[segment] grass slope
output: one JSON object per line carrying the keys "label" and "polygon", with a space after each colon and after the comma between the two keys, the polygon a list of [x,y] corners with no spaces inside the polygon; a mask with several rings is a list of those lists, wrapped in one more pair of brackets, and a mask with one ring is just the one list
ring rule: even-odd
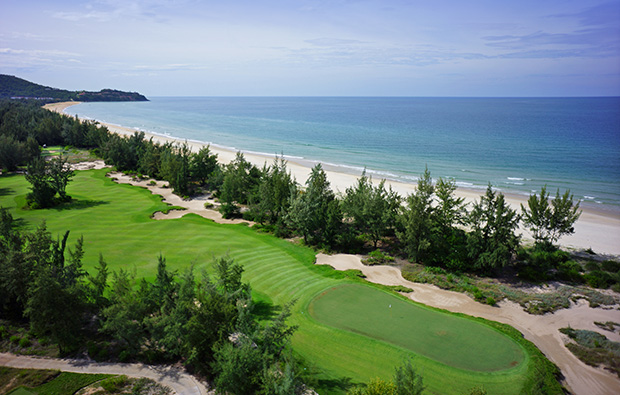
{"label": "grass slope", "polygon": [[[382,338],[375,333],[364,334],[325,325],[307,312],[312,300],[326,290],[355,281],[343,273],[314,264],[314,251],[268,235],[258,233],[241,225],[219,225],[195,215],[189,215],[177,220],[155,221],[149,218],[153,212],[167,208],[159,198],[140,188],[116,184],[105,176],[106,170],[78,172],[66,190],[77,201],[60,208],[33,211],[23,210],[28,185],[21,176],[0,176],[0,206],[10,208],[14,216],[21,219],[21,226],[32,228],[45,219],[51,232],[59,234],[71,229],[69,246],[82,234],[85,240],[85,267],[92,270],[101,252],[112,270],[134,267],[140,275],[152,280],[156,274],[157,255],[161,253],[166,257],[169,269],[181,271],[194,264],[197,271],[209,270],[212,258],[227,253],[245,267],[244,280],[250,283],[259,300],[280,305],[296,299],[291,324],[300,325],[292,341],[295,351],[318,372],[318,382],[314,384],[320,393],[341,393],[350,383],[365,382],[374,377],[390,378],[403,357],[413,356],[416,365],[431,393],[461,394],[476,386],[483,386],[492,394],[515,394],[539,379],[541,366],[548,363],[535,348],[515,331],[498,326],[526,350],[524,358],[514,356],[514,343],[501,349],[513,349],[508,359],[522,362],[512,368],[491,372],[477,372],[447,365],[425,355],[413,353],[411,348],[390,338]],[[414,314],[413,303],[386,293],[381,295],[381,302],[401,306]],[[488,324],[465,317],[459,321],[468,332],[488,331]],[[480,347],[478,359],[497,358],[492,344]],[[375,292],[375,287],[368,285],[356,285],[362,293]],[[448,314],[427,308],[424,313],[429,317],[437,314],[448,318]],[[543,369],[553,369],[546,364]]]}

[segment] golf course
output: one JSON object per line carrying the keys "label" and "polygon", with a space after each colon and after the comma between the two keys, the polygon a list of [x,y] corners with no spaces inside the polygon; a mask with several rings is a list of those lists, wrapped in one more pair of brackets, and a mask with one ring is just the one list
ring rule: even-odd
{"label": "golf course", "polygon": [[464,394],[474,387],[483,387],[491,394],[512,394],[535,392],[534,387],[542,386],[549,364],[540,352],[511,327],[463,315],[453,314],[417,304],[380,286],[367,283],[350,272],[338,272],[329,267],[315,265],[315,251],[268,234],[260,233],[244,225],[221,225],[193,214],[177,219],[154,221],[152,214],[169,208],[159,197],[142,188],[116,183],[106,175],[109,169],[78,171],[66,190],[74,201],[56,208],[37,210],[24,209],[29,185],[22,175],[0,175],[0,207],[8,208],[22,228],[32,230],[44,220],[53,235],[71,231],[67,245],[71,247],[80,236],[84,237],[84,268],[93,271],[101,253],[112,271],[123,269],[136,270],[138,278],[155,279],[159,253],[166,258],[169,269],[181,273],[193,264],[197,273],[210,270],[213,258],[228,255],[244,267],[243,280],[251,284],[254,299],[260,306],[277,311],[278,307],[295,300],[289,324],[299,326],[292,339],[293,349],[317,375],[315,390],[321,394],[344,393],[350,384],[363,383],[374,377],[389,379],[405,358],[411,358],[429,393],[446,394]]}

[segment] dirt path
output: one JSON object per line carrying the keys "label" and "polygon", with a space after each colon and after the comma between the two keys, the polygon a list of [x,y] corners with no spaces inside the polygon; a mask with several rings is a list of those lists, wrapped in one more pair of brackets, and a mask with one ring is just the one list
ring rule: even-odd
{"label": "dirt path", "polygon": [[602,330],[594,325],[594,321],[611,321],[620,323],[620,310],[614,309],[590,308],[585,301],[581,300],[570,308],[541,316],[527,314],[517,303],[505,300],[498,303],[498,307],[481,304],[464,294],[440,289],[434,285],[414,283],[403,278],[400,269],[392,266],[364,266],[359,256],[342,254],[334,255],[317,254],[317,264],[328,264],[338,270],[356,269],[362,271],[368,281],[386,285],[402,285],[415,290],[406,295],[414,301],[453,312],[462,313],[508,324],[522,332],[525,338],[531,341],[552,361],[560,368],[565,378],[565,384],[574,394],[593,395],[610,395],[620,394],[620,379],[615,375],[604,370],[588,366],[575,357],[564,345],[565,337],[557,329],[569,326],[576,329],[586,329],[596,331],[603,334],[614,341],[620,341],[620,335]]}
{"label": "dirt path", "polygon": [[4,353],[0,353],[0,366],[4,366],[23,369],[50,369],[78,373],[105,374],[125,375],[129,377],[151,379],[162,385],[169,387],[178,395],[205,395],[215,393],[208,391],[207,387],[192,376],[178,369],[170,367],[151,366],[142,364],[110,363],[103,363],[77,359],[56,359],[40,358]]}

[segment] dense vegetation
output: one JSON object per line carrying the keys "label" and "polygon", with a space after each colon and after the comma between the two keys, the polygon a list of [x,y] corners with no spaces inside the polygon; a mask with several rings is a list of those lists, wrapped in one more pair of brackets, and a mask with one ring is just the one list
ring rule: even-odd
{"label": "dense vegetation", "polygon": [[[155,282],[136,281],[135,274],[122,269],[117,272],[110,272],[102,256],[93,276],[82,268],[83,238],[78,239],[74,248],[66,250],[68,231],[60,239],[54,240],[43,222],[34,232],[21,232],[15,228],[13,219],[6,209],[1,209],[0,217],[0,316],[28,320],[34,336],[49,338],[64,353],[75,351],[89,338],[88,352],[91,356],[108,358],[114,354],[121,362],[138,358],[152,362],[182,361],[198,373],[213,378],[219,391],[235,393],[293,393],[301,385],[287,349],[289,340],[295,329],[284,322],[290,314],[290,306],[285,306],[278,315],[261,325],[255,312],[249,285],[242,282],[243,268],[227,257],[217,258],[214,265],[217,275],[212,279],[205,272],[196,280],[192,265],[179,276],[167,269],[165,258],[159,257]],[[284,392],[269,392],[272,387],[286,387]],[[89,323],[96,322],[94,329]]]}
{"label": "dense vegetation", "polygon": [[47,87],[13,76],[0,74],[0,99],[13,98],[17,98],[34,99],[50,101],[143,101],[147,101],[147,98],[140,94],[135,92],[125,92],[117,90],[108,89],[104,89],[99,92],[78,91],[76,92]]}
{"label": "dense vegetation", "polygon": [[[434,184],[427,168],[421,176],[415,192],[404,198],[387,188],[384,182],[376,184],[365,174],[341,196],[335,194],[320,164],[313,168],[304,188],[300,187],[287,170],[285,161],[279,157],[271,164],[258,168],[247,161],[241,152],[230,164],[220,165],[208,146],[193,153],[186,144],[159,143],[145,139],[143,132],[126,137],[113,134],[97,123],[88,122],[46,111],[34,105],[5,101],[0,103],[0,166],[10,171],[28,164],[34,175],[41,145],[66,145],[92,149],[119,170],[140,176],[166,180],[177,195],[186,196],[211,190],[220,201],[219,209],[226,218],[242,216],[257,223],[257,227],[280,236],[301,236],[306,244],[335,251],[350,252],[370,252],[370,248],[377,248],[430,267],[437,267],[453,273],[474,273],[495,276],[514,263],[520,278],[529,281],[544,281],[556,279],[573,283],[585,283],[598,288],[620,288],[618,270],[591,270],[576,262],[555,246],[560,237],[574,232],[573,224],[579,217],[579,207],[568,190],[551,201],[545,187],[538,195],[533,194],[519,214],[507,204],[502,193],[489,186],[479,201],[469,207],[455,195],[456,186],[453,180],[439,178]],[[35,207],[47,207],[67,199],[60,188],[57,199],[51,188],[36,189],[33,184],[31,199]],[[521,247],[516,231],[521,221],[531,233],[535,242],[533,247]],[[40,200],[41,195],[51,197],[45,201]],[[52,172],[46,171],[50,180]]]}
{"label": "dense vegetation", "polygon": [[[35,210],[24,208],[29,185],[21,175],[3,175],[0,179],[0,204],[16,215],[19,230],[31,234],[44,218],[50,233],[64,237],[65,229],[72,229],[66,243],[72,250],[83,234],[84,266],[90,277],[97,277],[100,252],[110,272],[137,272],[135,288],[140,288],[143,275],[150,284],[156,281],[159,263],[157,255],[165,256],[167,271],[182,274],[193,262],[197,279],[203,271],[208,271],[210,279],[218,278],[212,257],[228,256],[244,268],[243,277],[252,284],[252,293],[256,314],[267,319],[278,315],[282,307],[294,300],[298,300],[291,308],[290,325],[299,327],[292,336],[293,356],[302,358],[302,367],[292,370],[302,373],[302,380],[322,394],[342,394],[350,387],[374,377],[389,379],[404,357],[413,357],[416,369],[423,375],[425,385],[431,393],[462,395],[473,387],[482,386],[490,393],[514,394],[524,389],[539,386],[552,393],[560,388],[554,378],[558,371],[521,334],[504,325],[464,316],[468,320],[479,323],[468,332],[492,327],[523,347],[529,358],[513,368],[496,372],[479,372],[454,368],[381,339],[355,332],[328,327],[312,318],[308,309],[309,303],[325,291],[341,284],[353,282],[362,283],[355,272],[338,272],[328,267],[314,264],[316,258],[313,250],[261,233],[242,225],[220,225],[191,214],[175,220],[155,221],[150,218],[153,213],[169,208],[158,197],[143,189],[118,184],[106,176],[108,169],[77,172],[67,189],[73,200],[50,209]],[[47,337],[46,355],[57,355],[52,352],[55,346],[47,336],[39,338],[27,324],[20,333],[7,326],[8,336],[0,345],[19,352],[36,353]],[[79,354],[87,353],[92,358],[106,358],[106,353],[99,350],[108,349],[107,357],[118,357],[122,349],[115,349],[116,340],[98,338],[91,344],[84,338]],[[400,303],[409,305],[412,312],[417,311],[415,304],[384,289],[385,305]],[[364,326],[369,329],[382,323],[367,314],[368,319]],[[450,317],[446,312],[419,306],[437,316]],[[92,332],[102,321],[88,321]],[[149,358],[145,348],[136,358]],[[403,327],[413,337],[418,336],[411,328]],[[494,352],[490,347],[481,358]],[[366,284],[364,288],[384,288]],[[346,306],[335,306],[341,310]]]}
{"label": "dense vegetation", "polygon": [[[0,137],[14,149],[0,151],[0,165],[7,169],[28,166],[28,175],[36,174],[39,146],[55,144],[91,148],[119,170],[166,180],[176,193],[184,196],[212,190],[219,199],[221,212],[226,216],[242,216],[258,223],[256,227],[284,236],[299,235],[307,244],[338,251],[368,251],[370,246],[403,256],[437,270],[491,274],[514,262],[517,252],[521,253],[518,269],[525,276],[556,276],[569,260],[557,259],[562,253],[553,244],[559,235],[571,232],[570,213],[575,220],[578,209],[567,192],[562,208],[535,211],[540,218],[565,213],[567,221],[554,220],[534,221],[535,205],[521,210],[533,219],[527,225],[550,237],[539,239],[532,250],[520,250],[516,229],[521,215],[509,208],[502,195],[490,187],[469,212],[461,199],[454,197],[454,181],[441,179],[433,184],[428,169],[419,179],[417,191],[404,199],[363,174],[358,183],[341,197],[334,193],[321,166],[316,165],[302,190],[287,171],[285,162],[281,158],[261,169],[247,162],[241,153],[231,164],[222,167],[207,146],[199,152],[191,152],[187,145],[161,144],[148,140],[139,132],[127,138],[112,134],[99,125],[52,113],[25,103],[2,102],[0,106]],[[67,351],[62,335],[70,321],[59,323],[58,328],[41,326],[46,319],[27,307],[45,303],[46,293],[62,289],[53,282],[69,286],[55,296],[68,303],[81,300],[86,302],[72,307],[79,319],[95,316],[100,317],[98,336],[102,336],[104,344],[93,342],[91,351],[107,353],[124,359],[141,358],[154,361],[181,359],[200,372],[209,367],[221,389],[236,393],[270,387],[271,381],[285,377],[295,385],[296,360],[277,346],[272,347],[267,336],[271,324],[258,324],[256,314],[251,314],[252,300],[247,289],[234,288],[233,297],[219,279],[214,281],[208,276],[196,281],[191,270],[179,275],[167,270],[165,260],[161,257],[154,282],[138,281],[130,272],[119,270],[111,276],[113,293],[97,293],[97,279],[105,270],[105,262],[102,258],[96,274],[82,275],[75,262],[81,261],[82,243],[78,239],[64,266],[67,237],[48,243],[44,228],[21,238],[21,247],[9,256],[28,261],[30,266],[46,268],[29,280],[25,295],[7,293],[6,311],[21,311],[29,320],[34,331],[45,333]],[[229,300],[231,304],[217,302],[224,312],[206,312],[206,318],[222,313],[228,321],[221,331],[210,329],[209,334],[218,338],[196,347],[184,332],[195,328],[179,327],[176,314],[186,318],[200,310],[201,304],[190,307],[180,298],[185,292],[195,300]],[[42,241],[52,253],[41,266],[28,252],[31,239]],[[282,322],[282,341],[289,339],[291,332],[283,322],[288,313],[286,309],[272,323]],[[57,189],[51,203],[71,206],[71,201]],[[436,384],[439,374],[428,368],[429,381]],[[303,347],[310,348],[308,333],[302,332]],[[248,368],[243,378],[238,377],[239,363]],[[227,382],[239,383],[243,387],[226,388]],[[72,326],[84,331],[87,326],[76,323]],[[47,206],[33,203],[36,199],[30,199],[32,208]],[[123,319],[129,319],[131,325],[121,324]],[[191,360],[192,353],[198,353],[198,359]],[[576,278],[584,278],[578,268]],[[14,234],[7,231],[7,241]],[[129,301],[140,301],[127,307]],[[139,288],[131,287],[137,280]],[[229,335],[237,333],[231,342]],[[44,168],[41,174],[50,175]],[[383,252],[373,254],[380,258]],[[5,290],[17,289],[12,285]]]}

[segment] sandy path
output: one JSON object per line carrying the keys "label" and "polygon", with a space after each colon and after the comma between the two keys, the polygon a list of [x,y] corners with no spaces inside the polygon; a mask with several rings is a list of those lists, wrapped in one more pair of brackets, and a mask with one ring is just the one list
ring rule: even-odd
{"label": "sandy path", "polygon": [[79,359],[63,359],[41,358],[17,355],[6,353],[0,353],[0,366],[4,366],[23,369],[50,369],[78,373],[106,374],[123,375],[130,377],[151,379],[162,385],[169,387],[178,395],[201,395],[212,394],[203,383],[199,382],[192,376],[178,369],[164,366],[152,366],[141,364],[115,363],[102,363]]}
{"label": "sandy path", "polygon": [[[599,211],[589,208],[585,208],[580,219],[575,225],[575,234],[562,238],[561,243],[564,247],[580,249],[592,248],[597,253],[620,255],[620,215],[615,213]],[[324,166],[332,187],[337,192],[344,193],[347,188],[356,184],[359,175],[343,173],[338,167]],[[311,169],[315,163],[311,161],[294,159],[288,161],[288,168],[292,175],[303,185],[308,177]],[[221,163],[228,163],[234,159],[236,152],[219,147],[211,146],[211,151],[218,154],[218,158]],[[244,153],[247,160],[261,168],[264,163],[272,163],[274,156]],[[415,184],[390,181],[389,185],[402,196],[412,193],[415,189]],[[456,193],[470,203],[479,199],[484,192],[459,188]],[[520,213],[520,203],[526,204],[527,197],[514,194],[506,194],[506,201]],[[110,124],[104,124],[111,132],[123,135],[133,135],[137,130]],[[68,107],[80,103],[78,102],[49,103],[44,108],[61,113]],[[147,137],[159,142],[182,142],[181,140],[145,133]],[[196,142],[187,142],[193,151],[197,151],[206,144]],[[523,232],[525,239],[529,238],[528,232]],[[373,180],[376,184],[381,180]]]}
{"label": "sandy path", "polygon": [[362,264],[360,256],[343,254],[333,255],[317,254],[317,264],[328,264],[338,270],[356,269],[362,271],[368,281],[386,285],[402,285],[415,290],[408,297],[414,301],[453,312],[463,313],[511,325],[523,333],[525,338],[531,341],[552,361],[558,365],[565,377],[565,384],[574,394],[593,395],[614,395],[620,393],[620,380],[617,376],[606,371],[588,366],[575,357],[564,345],[564,336],[557,329],[569,326],[576,329],[586,329],[596,331],[603,334],[614,341],[620,341],[620,335],[602,330],[594,325],[594,321],[612,321],[620,323],[620,311],[611,309],[590,308],[584,300],[570,308],[541,316],[527,314],[517,303],[505,300],[498,303],[499,308],[479,303],[465,294],[443,290],[433,285],[414,283],[403,278],[400,269],[390,266],[366,266]]}

